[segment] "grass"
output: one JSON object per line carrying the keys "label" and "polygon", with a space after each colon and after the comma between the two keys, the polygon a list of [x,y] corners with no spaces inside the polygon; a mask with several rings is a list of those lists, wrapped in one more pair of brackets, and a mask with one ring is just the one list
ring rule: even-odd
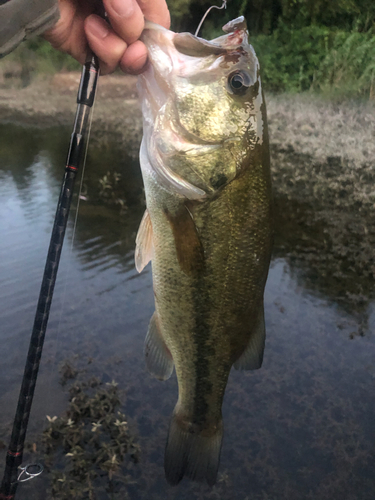
{"label": "grass", "polygon": [[250,38],[260,60],[264,84],[265,88],[269,91],[280,92],[298,92],[310,90],[326,94],[331,94],[354,97],[375,98],[375,39],[371,33],[336,31],[331,30],[326,27],[310,26],[296,30],[291,29],[284,25],[280,25],[278,29],[270,36],[261,35]]}
{"label": "grass", "polygon": [[375,37],[370,33],[364,33],[354,32],[350,33],[340,32],[336,35],[332,48],[320,65],[317,71],[315,85],[321,90],[327,90],[358,95],[367,96],[374,100],[375,96]]}
{"label": "grass", "polygon": [[27,41],[18,46],[17,49],[0,60],[0,86],[11,87],[9,86],[24,87],[29,85],[33,79],[39,75],[52,75],[60,71],[81,71],[81,65],[71,57],[66,54],[53,49],[49,43],[41,38],[36,38]]}

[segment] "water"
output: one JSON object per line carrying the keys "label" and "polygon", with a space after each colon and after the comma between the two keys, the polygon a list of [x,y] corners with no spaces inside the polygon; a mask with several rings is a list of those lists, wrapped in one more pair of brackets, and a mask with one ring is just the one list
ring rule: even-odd
{"label": "water", "polygon": [[[340,256],[324,245],[324,228],[311,222],[315,207],[298,205],[276,195],[277,217],[276,245],[265,295],[267,339],[263,368],[253,373],[231,372],[223,408],[225,430],[218,484],[213,488],[184,480],[173,489],[164,480],[163,457],[169,419],[177,397],[176,376],[164,383],[156,381],[146,372],[142,353],[144,337],[154,307],[150,266],[139,276],[133,264],[134,239],[144,209],[140,169],[112,144],[101,147],[90,147],[75,237],[72,247],[73,223],[69,225],[61,262],[28,433],[25,461],[45,460],[41,431],[47,427],[47,416],[62,416],[68,405],[70,381],[62,386],[60,366],[67,359],[81,371],[78,378],[97,376],[104,384],[113,380],[118,383],[123,411],[141,449],[139,464],[130,464],[127,459],[109,487],[106,475],[95,480],[93,498],[101,499],[119,498],[141,499],[326,500],[373,500],[375,496],[375,428],[374,421],[375,343],[374,334],[375,312],[372,282],[363,274],[354,279],[347,254]],[[36,130],[4,125],[0,127],[0,387],[0,471],[2,475],[5,454],[22,376],[69,139],[69,129]],[[61,452],[52,459],[42,476],[18,487],[17,498],[31,500],[55,498],[51,491],[54,474],[67,472]],[[103,188],[107,171],[122,173],[117,185],[111,173],[109,180],[115,191]],[[340,262],[341,276],[333,272],[336,262]],[[77,492],[65,498],[81,498]]]}

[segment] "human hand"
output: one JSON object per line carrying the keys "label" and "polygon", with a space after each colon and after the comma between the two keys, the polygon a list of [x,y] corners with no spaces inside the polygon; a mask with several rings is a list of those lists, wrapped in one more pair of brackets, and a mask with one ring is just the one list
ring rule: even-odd
{"label": "human hand", "polygon": [[136,74],[142,70],[147,60],[147,50],[145,46],[139,39],[144,27],[144,18],[169,28],[170,18],[168,9],[165,0],[102,0],[109,19],[111,26],[102,18],[93,13],[95,4],[92,0],[59,0],[60,19],[53,28],[45,32],[43,36],[57,49],[68,53],[81,63],[85,62],[88,45],[99,58],[102,75],[113,72],[119,66],[123,71]]}

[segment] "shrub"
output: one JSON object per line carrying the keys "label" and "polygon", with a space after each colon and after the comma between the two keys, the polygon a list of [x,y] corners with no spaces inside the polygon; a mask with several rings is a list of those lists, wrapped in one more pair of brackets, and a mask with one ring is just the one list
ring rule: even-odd
{"label": "shrub", "polygon": [[348,32],[338,32],[335,38],[333,46],[325,58],[320,65],[314,84],[315,88],[323,90],[337,91],[359,95],[370,95],[373,99],[375,96],[374,82],[375,76],[375,37],[370,33]]}
{"label": "shrub", "polygon": [[256,51],[260,61],[263,80],[265,87],[272,91],[302,91],[310,89],[313,84],[316,73],[329,50],[334,34],[327,28],[312,25],[298,30],[291,29],[280,22],[279,28],[270,36],[260,35],[249,38]]}

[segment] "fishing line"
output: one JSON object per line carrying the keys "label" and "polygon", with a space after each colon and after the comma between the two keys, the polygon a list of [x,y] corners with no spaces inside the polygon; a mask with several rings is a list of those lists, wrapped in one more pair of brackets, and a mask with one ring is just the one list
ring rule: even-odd
{"label": "fishing line", "polygon": [[[95,96],[89,121],[89,125],[88,130],[86,145],[83,162],[81,178],[80,183],[78,195],[73,228],[72,234],[71,251],[73,250],[73,245],[74,245],[78,215],[80,204],[82,190],[84,178],[88,148],[90,138],[92,123],[94,112],[96,100]],[[98,71],[98,78],[100,75],[100,68]],[[65,290],[64,293],[65,295]]]}
{"label": "fishing line", "polygon": [[[88,122],[87,135],[81,169],[81,173],[77,200],[77,204],[75,210],[71,241],[68,254],[68,264],[63,276],[63,286],[62,295],[60,303],[60,312],[57,325],[55,339],[55,346],[51,355],[53,361],[52,366],[56,365],[57,354],[58,348],[61,343],[60,332],[61,331],[62,319],[66,306],[66,302],[68,282],[72,264],[72,258],[75,239],[81,196],[83,186],[86,164],[89,144],[96,101],[97,90],[99,81],[100,71],[100,66],[97,69],[97,81],[94,95]],[[48,390],[49,395],[51,395],[52,389],[53,378],[52,376],[48,379],[50,380]],[[99,14],[108,22],[106,13],[102,10]],[[90,61],[90,57],[88,55],[86,63]]]}
{"label": "fishing line", "polygon": [[[81,170],[81,174],[79,188],[72,232],[71,243],[69,250],[69,256],[67,268],[65,272],[65,276],[62,295],[60,307],[60,312],[56,334],[56,345],[53,357],[56,361],[57,353],[57,347],[62,321],[62,316],[65,309],[65,305],[67,294],[67,288],[69,276],[72,264],[71,256],[72,256],[74,247],[77,223],[80,204],[80,198],[82,191],[89,143],[96,100],[96,94],[94,100],[91,110],[89,121],[86,144]],[[50,391],[51,393],[52,377],[50,377]],[[100,68],[98,71],[98,79],[100,75]]]}
{"label": "fishing line", "polygon": [[[93,118],[96,100],[96,95],[95,93],[94,101],[91,110],[88,127],[85,151],[82,162],[80,181],[76,207],[75,210],[71,241],[68,254],[68,261],[66,269],[61,277],[62,287],[62,294],[60,302],[60,311],[58,319],[55,337],[55,346],[51,354],[52,362],[51,364],[53,368],[56,364],[57,353],[59,344],[61,344],[60,334],[62,322],[62,318],[65,310],[66,304],[67,290],[70,272],[72,265],[72,257],[75,239],[79,208],[80,206],[80,197],[82,190],[86,165],[87,156]],[[50,397],[52,390],[53,378],[52,375],[49,379],[49,383],[47,391]],[[100,68],[98,71],[98,80],[100,75]]]}
{"label": "fishing line", "polygon": [[208,9],[204,15],[198,26],[194,35],[194,36],[198,36],[198,34],[202,25],[210,11],[213,9],[219,9],[217,10],[226,9],[227,7],[227,0],[223,0],[223,2],[221,6],[218,6],[214,5],[208,8]]}

